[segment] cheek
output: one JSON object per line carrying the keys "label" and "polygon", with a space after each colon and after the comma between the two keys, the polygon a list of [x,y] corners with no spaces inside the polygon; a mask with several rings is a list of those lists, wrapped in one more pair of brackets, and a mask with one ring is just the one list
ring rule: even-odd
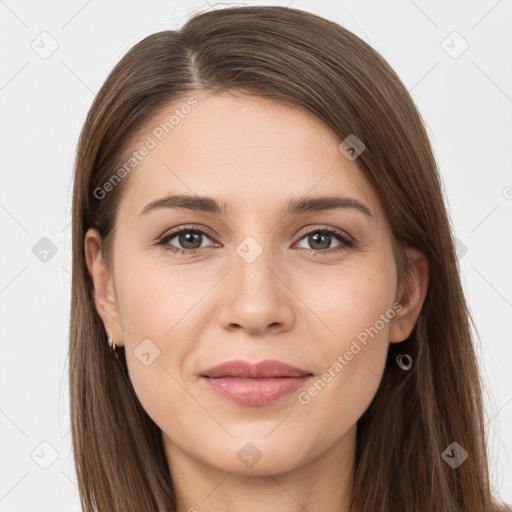
{"label": "cheek", "polygon": [[[340,276],[338,281],[331,278],[329,287],[321,286],[321,279],[316,293],[311,297],[317,308],[313,305],[312,310],[320,311],[319,316],[328,328],[328,332],[324,330],[325,336],[316,346],[316,357],[322,361],[322,367],[318,373],[316,380],[299,395],[299,402],[324,417],[326,423],[342,412],[342,421],[336,421],[337,429],[341,432],[357,421],[369,405],[379,387],[386,360],[389,343],[389,335],[390,323],[397,313],[394,307],[395,275],[388,267],[381,264],[368,265],[364,268],[354,268]],[[328,297],[324,294],[329,289]]]}
{"label": "cheek", "polygon": [[205,296],[212,285],[212,276],[189,268],[185,265],[172,267],[165,264],[165,258],[155,262],[156,258],[137,257],[132,259],[126,258],[118,263],[116,270],[116,292],[119,309],[125,331],[126,344],[133,348],[145,338],[153,339],[157,345],[172,343],[173,336],[185,327],[192,316],[197,315],[195,308]]}
{"label": "cheek", "polygon": [[184,267],[172,269],[144,261],[132,261],[126,259],[117,263],[116,270],[116,295],[124,333],[124,342],[127,365],[131,381],[137,397],[148,414],[160,428],[178,423],[181,418],[186,425],[190,410],[182,406],[187,397],[182,377],[182,364],[194,349],[204,327],[201,322],[209,317],[201,311],[207,301],[202,301],[211,286],[211,277],[203,279],[196,274],[191,281],[191,270]]}
{"label": "cheek", "polygon": [[[320,273],[315,276],[314,286],[305,279],[301,294],[306,297],[307,303],[324,325],[322,331],[326,337],[326,342],[321,344],[331,355],[333,351],[344,351],[348,349],[352,340],[358,338],[364,342],[365,332],[369,338],[368,329],[373,333],[372,339],[381,340],[386,339],[389,331],[389,322],[382,323],[383,315],[394,317],[394,311],[389,311],[395,298],[396,279],[392,265],[388,265],[386,257],[376,261],[360,262],[342,269],[335,273],[331,272]],[[378,332],[374,331],[375,326]]]}

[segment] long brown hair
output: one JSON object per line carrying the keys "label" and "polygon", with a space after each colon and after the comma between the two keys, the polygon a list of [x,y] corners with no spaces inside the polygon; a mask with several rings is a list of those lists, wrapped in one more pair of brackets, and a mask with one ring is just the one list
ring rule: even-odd
{"label": "long brown hair", "polygon": [[[497,509],[490,494],[480,379],[470,329],[472,322],[461,287],[455,250],[437,167],[421,117],[403,84],[384,59],[364,41],[335,23],[301,10],[271,6],[216,9],[195,15],[178,31],[164,31],[146,37],[126,54],[109,75],[90,109],[78,144],[73,196],[73,249],[70,337],[70,396],[73,448],[83,511],[120,512],[176,511],[176,498],[160,432],[139,403],[131,384],[122,348],[118,360],[110,357],[103,324],[95,308],[92,282],[86,266],[83,241],[88,228],[97,228],[103,240],[102,254],[109,263],[118,204],[128,175],[101,200],[94,191],[108,181],[122,162],[135,133],[167,103],[200,91],[221,92],[233,89],[289,103],[313,113],[343,140],[353,133],[367,146],[356,163],[379,197],[392,230],[399,272],[402,276],[405,246],[417,248],[429,259],[429,285],[423,308],[411,336],[401,344],[391,344],[381,385],[370,406],[358,422],[355,472],[351,510],[359,512],[490,512]],[[456,470],[443,460],[442,451],[455,441],[470,455]],[[411,371],[403,372],[394,362],[398,350],[408,352],[415,362]]]}

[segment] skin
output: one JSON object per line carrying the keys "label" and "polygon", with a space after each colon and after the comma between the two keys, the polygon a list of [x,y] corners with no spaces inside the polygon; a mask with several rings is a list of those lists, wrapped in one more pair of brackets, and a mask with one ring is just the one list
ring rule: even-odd
{"label": "skin", "polygon": [[[390,229],[378,199],[359,171],[356,160],[351,162],[337,149],[341,140],[314,117],[293,106],[258,97],[228,93],[213,95],[197,92],[198,105],[144,157],[131,174],[117,213],[112,265],[109,271],[100,255],[101,238],[95,230],[88,230],[85,241],[87,264],[94,283],[97,310],[118,346],[124,345],[130,377],[141,404],[162,431],[165,450],[178,496],[179,510],[218,511],[269,511],[347,511],[354,464],[356,423],[372,401],[382,378],[389,343],[401,342],[410,335],[425,299],[428,268],[424,255],[410,249],[411,271],[398,283]],[[231,402],[207,389],[197,374],[209,367],[237,358],[255,362],[272,358],[310,371],[316,381],[348,350],[357,335],[374,324],[397,301],[402,307],[308,404],[300,403],[295,392],[265,406],[246,406]],[[304,196],[341,195],[354,198],[368,206],[373,218],[353,209],[341,209],[282,217],[280,210],[289,200]],[[172,209],[153,210],[138,218],[146,204],[172,193],[208,196],[228,202],[228,215]],[[159,237],[174,228],[210,229],[196,244],[182,245],[177,235],[166,243],[177,248],[201,247],[202,254],[192,255],[173,253],[156,244]],[[316,244],[310,237],[326,226],[340,229],[356,241],[356,245],[333,253],[342,243],[334,235]],[[250,264],[235,251],[247,236],[254,237],[263,252]],[[145,338],[159,348],[161,354],[146,367],[134,352]],[[251,468],[244,465],[236,454],[251,442],[262,456]],[[149,124],[139,140],[144,141],[153,128],[186,101],[173,103]]]}

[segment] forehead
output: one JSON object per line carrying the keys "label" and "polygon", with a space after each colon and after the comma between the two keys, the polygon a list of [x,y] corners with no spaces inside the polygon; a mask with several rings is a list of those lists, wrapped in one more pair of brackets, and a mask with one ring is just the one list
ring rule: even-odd
{"label": "forehead", "polygon": [[338,149],[341,139],[312,114],[293,105],[266,98],[233,93],[211,94],[195,92],[167,105],[138,132],[136,142],[131,145],[130,151],[139,152],[124,195],[124,208],[139,213],[146,203],[169,193],[207,195],[226,201],[229,213],[235,214],[242,209],[255,208],[260,210],[279,209],[289,199],[309,194],[321,195],[338,193],[365,201],[371,210],[379,208],[377,198],[355,163],[347,159]]}

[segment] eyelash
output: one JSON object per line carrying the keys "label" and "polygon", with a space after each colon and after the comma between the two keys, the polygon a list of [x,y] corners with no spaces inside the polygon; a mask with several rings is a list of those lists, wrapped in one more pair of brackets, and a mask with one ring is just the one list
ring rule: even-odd
{"label": "eyelash", "polygon": [[[355,246],[355,242],[342,231],[331,227],[314,229],[302,235],[299,241],[308,236],[315,233],[318,233],[334,235],[341,243],[339,246],[333,249],[320,250],[308,249],[302,249],[308,254],[319,255],[331,254],[344,251]],[[193,232],[202,234],[208,236],[209,238],[213,238],[209,232],[204,230],[190,227],[185,227],[166,234],[157,241],[157,245],[161,245],[165,250],[182,255],[197,255],[203,253],[208,248],[190,249],[183,249],[171,247],[166,245],[171,239],[184,232]]]}

